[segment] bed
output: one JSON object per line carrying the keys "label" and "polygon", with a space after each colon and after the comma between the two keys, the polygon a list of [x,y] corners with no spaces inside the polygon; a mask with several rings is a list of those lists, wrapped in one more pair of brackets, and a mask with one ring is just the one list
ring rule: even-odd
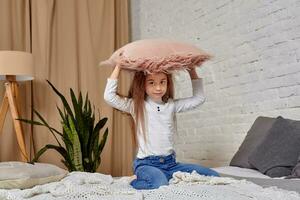
{"label": "bed", "polygon": [[298,192],[280,189],[276,187],[262,187],[254,183],[244,180],[240,180],[227,177],[207,177],[199,175],[196,173],[187,173],[179,172],[175,173],[168,186],[163,186],[158,189],[152,190],[134,190],[129,184],[129,177],[124,177],[114,178],[108,175],[97,173],[74,172],[66,174],[68,175],[59,181],[52,182],[41,185],[37,185],[32,188],[20,190],[21,189],[0,189],[0,199],[11,200],[22,200],[26,199],[31,200],[39,200],[44,199],[55,200],[66,199],[70,200],[97,199],[143,200],[141,199],[150,200],[170,199],[183,200],[198,199],[211,200],[251,200],[255,199],[266,200],[299,200],[300,196]]}
{"label": "bed", "polygon": [[237,151],[234,155],[229,166],[213,168],[224,177],[231,177],[238,180],[246,180],[259,185],[265,188],[274,187],[290,191],[294,191],[300,193],[300,121],[290,119],[286,119],[280,116],[274,118],[272,117],[258,116],[247,133],[245,138]]}
{"label": "bed", "polygon": [[[32,165],[21,163],[16,163],[0,164],[0,200],[39,200],[43,199],[56,200],[64,199],[73,200],[93,199],[152,200],[168,199],[185,200],[195,199],[212,200],[252,200],[256,199],[263,200],[300,200],[300,172],[295,173],[296,169],[300,169],[300,161],[299,157],[300,147],[300,121],[286,120],[281,117],[277,118],[258,117],[251,128],[248,132],[243,142],[230,162],[230,166],[214,168],[222,177],[210,177],[202,176],[194,172],[190,173],[178,172],[174,173],[169,185],[153,190],[136,190],[129,185],[130,177],[115,177],[99,173],[75,172],[69,173],[54,166],[45,166],[45,164],[38,164]],[[295,177],[299,176],[299,178],[285,179],[283,175],[290,175],[294,173]],[[44,174],[45,171],[49,171],[46,176]]]}
{"label": "bed", "polygon": [[288,179],[283,178],[285,177],[277,178],[272,178],[263,174],[258,171],[253,169],[243,168],[231,166],[224,166],[226,167],[221,167],[213,168],[223,177],[230,177],[239,180],[243,180],[243,179],[254,183],[259,185],[265,188],[268,187],[275,187],[280,188],[285,190],[294,191],[300,193],[300,178]]}

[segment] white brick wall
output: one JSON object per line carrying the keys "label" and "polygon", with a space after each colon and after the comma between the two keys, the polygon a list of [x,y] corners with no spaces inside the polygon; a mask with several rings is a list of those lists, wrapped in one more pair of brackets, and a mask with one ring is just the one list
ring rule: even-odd
{"label": "white brick wall", "polygon": [[132,36],[133,40],[149,38],[171,38],[192,43],[209,52],[215,56],[213,60],[203,65],[198,73],[205,78],[205,89],[207,97],[206,103],[196,110],[178,115],[178,133],[176,137],[176,149],[179,160],[187,162],[200,163],[207,166],[227,165],[244,138],[247,131],[257,116],[261,115],[274,117],[280,115],[284,117],[300,120],[300,0],[266,0],[262,1],[254,0],[247,1],[237,0],[163,0],[132,0]]}

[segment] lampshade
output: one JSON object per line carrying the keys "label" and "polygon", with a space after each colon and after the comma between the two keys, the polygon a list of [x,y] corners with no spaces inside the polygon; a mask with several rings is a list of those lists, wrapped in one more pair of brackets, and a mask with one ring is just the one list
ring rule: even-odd
{"label": "lampshade", "polygon": [[23,81],[32,80],[34,79],[33,74],[33,61],[32,54],[27,52],[17,51],[0,51],[0,80],[6,80],[6,75],[15,75],[16,77],[16,81]]}

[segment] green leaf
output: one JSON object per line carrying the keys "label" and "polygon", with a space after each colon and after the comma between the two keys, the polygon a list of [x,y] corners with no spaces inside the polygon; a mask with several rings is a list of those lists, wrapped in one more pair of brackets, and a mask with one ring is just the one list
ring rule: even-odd
{"label": "green leaf", "polygon": [[44,126],[44,124],[40,122],[31,120],[24,119],[18,118],[20,119],[16,119],[18,120],[22,122],[23,122],[34,125]]}
{"label": "green leaf", "polygon": [[60,147],[61,145],[55,134],[55,133],[61,136],[62,136],[62,133],[61,133],[54,128],[50,127],[44,118],[35,110],[34,111],[34,112],[42,122],[42,123],[37,121],[24,119],[17,119],[17,120],[27,123],[35,125],[44,126],[48,128],[59,145]]}
{"label": "green leaf", "polygon": [[74,163],[73,159],[74,155],[73,148],[74,139],[73,134],[71,130],[67,125],[68,124],[62,124],[63,126],[64,134],[65,132],[63,139],[64,137],[64,141],[67,149],[70,156],[70,158],[72,161],[72,163]]}
{"label": "green leaf", "polygon": [[108,135],[108,128],[106,128],[105,133],[104,133],[101,141],[99,145],[98,153],[98,157],[99,156],[103,149],[105,145]]}
{"label": "green leaf", "polygon": [[92,132],[92,135],[89,142],[89,152],[91,152],[95,145],[96,144],[98,144],[99,138],[99,133],[102,128],[103,128],[106,123],[108,119],[106,118],[102,118],[104,119],[99,120]]}
{"label": "green leaf", "polygon": [[88,93],[87,93],[85,98],[84,111],[85,113],[87,109],[88,99]]}
{"label": "green leaf", "polygon": [[63,113],[59,107],[57,105],[57,108],[61,117],[62,121],[62,123],[68,124],[66,123],[68,123],[67,116],[65,112]]}
{"label": "green leaf", "polygon": [[95,163],[93,167],[94,170],[96,171],[101,162],[101,158],[100,155],[103,149],[107,139],[108,133],[108,129],[107,127],[104,133],[101,141],[99,145],[97,147],[95,152],[94,150],[95,155],[94,159],[96,160],[94,161]]}
{"label": "green leaf", "polygon": [[60,147],[61,145],[59,141],[53,131],[54,131],[60,135],[63,135],[55,129],[49,126],[45,119],[35,110],[33,110],[34,112],[42,122],[44,125],[45,126],[49,129],[52,134],[59,145]]}
{"label": "green leaf", "polygon": [[[74,166],[71,161],[66,150],[62,147],[54,145],[48,144],[43,147],[43,148],[39,150],[35,156],[35,157],[29,162],[33,164],[34,163],[38,161],[39,157],[43,154],[49,149],[53,149],[60,153],[61,155],[65,160],[65,162],[62,162],[65,164],[69,171],[74,171]],[[67,166],[66,164],[67,162]]]}
{"label": "green leaf", "polygon": [[77,131],[76,131],[74,123],[71,118],[69,118],[69,122],[71,131],[73,136],[73,153],[74,153],[73,157],[74,163],[76,170],[80,171],[84,171],[84,169],[82,163],[82,155],[81,146],[78,135]]}
{"label": "green leaf", "polygon": [[81,110],[82,108],[83,102],[82,93],[80,92],[79,91],[78,104],[80,108]]}
{"label": "green leaf", "polygon": [[[74,171],[74,170],[91,172],[95,172],[101,162],[101,158],[100,155],[106,142],[108,135],[108,131],[107,127],[101,139],[100,134],[100,132],[107,122],[107,118],[99,119],[95,125],[95,106],[92,107],[87,92],[84,100],[81,92],[80,91],[77,99],[72,88],[70,88],[70,94],[73,111],[66,99],[53,85],[50,81],[47,80],[48,83],[60,98],[63,104],[63,108],[56,106],[60,116],[60,120],[62,128],[62,133],[58,131],[54,128],[50,127],[46,120],[36,111],[34,109],[34,112],[40,120],[36,121],[24,119],[19,119],[20,121],[34,125],[47,127],[56,140],[59,146],[48,144],[39,150],[32,161],[33,162],[37,161],[41,155],[49,149],[53,149],[60,153],[63,157],[62,161],[69,171]],[[61,140],[64,144],[63,148],[55,135],[61,136]],[[100,137],[101,140],[99,144]]]}
{"label": "green leaf", "polygon": [[72,111],[66,99],[54,86],[49,80],[46,80],[51,87],[54,91],[60,98],[64,106],[64,107],[69,115],[71,116],[72,120],[74,120],[74,116]]}
{"label": "green leaf", "polygon": [[[75,114],[75,118],[74,122],[79,138],[82,143],[83,147],[83,152],[87,144],[86,140],[89,139],[85,137],[85,132],[86,134],[85,128],[85,124],[84,122],[82,110],[80,106],[77,101],[76,97],[73,90],[71,89],[70,88],[70,93],[72,101],[73,107]],[[85,153],[85,152],[82,153],[86,154]]]}

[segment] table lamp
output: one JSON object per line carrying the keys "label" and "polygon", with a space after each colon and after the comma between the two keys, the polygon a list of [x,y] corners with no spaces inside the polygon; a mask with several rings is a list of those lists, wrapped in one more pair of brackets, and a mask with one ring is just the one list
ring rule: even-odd
{"label": "table lamp", "polygon": [[21,123],[18,119],[20,118],[20,114],[19,105],[17,104],[19,96],[18,87],[18,81],[24,81],[33,80],[33,61],[32,54],[30,53],[19,51],[0,51],[0,80],[5,80],[5,92],[1,106],[0,111],[0,130],[2,133],[3,126],[7,112],[9,106],[13,120],[16,136],[21,155],[21,160],[27,162],[25,161],[29,161],[28,156],[26,149],[24,137],[22,129]]}

